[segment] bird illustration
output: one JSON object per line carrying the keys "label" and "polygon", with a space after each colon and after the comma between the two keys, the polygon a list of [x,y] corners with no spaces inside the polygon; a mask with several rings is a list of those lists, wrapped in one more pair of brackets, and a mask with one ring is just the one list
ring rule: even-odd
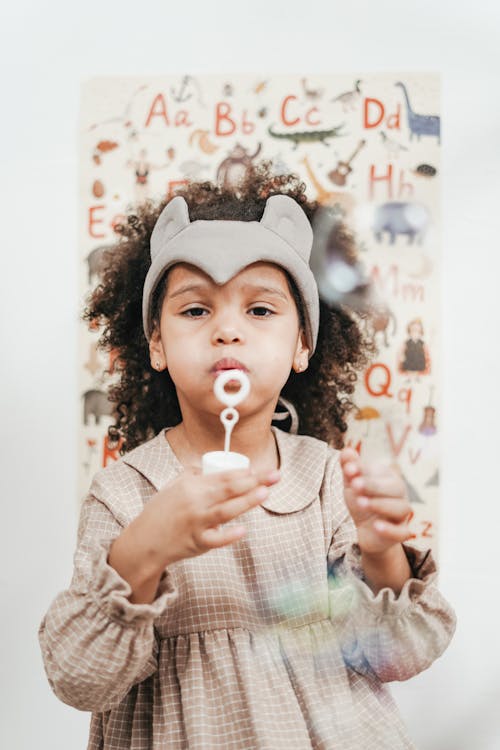
{"label": "bird illustration", "polygon": [[304,94],[307,98],[313,101],[320,99],[323,95],[325,89],[312,89],[308,87],[306,78],[301,78],[301,84],[303,88]]}
{"label": "bird illustration", "polygon": [[341,103],[344,111],[354,110],[361,96],[361,92],[360,85],[362,81],[358,79],[354,84],[354,89],[344,92],[340,94],[336,97],[331,100],[333,102],[337,102],[337,101]]}
{"label": "bird illustration", "polygon": [[389,158],[393,157],[397,159],[401,151],[408,151],[407,147],[399,143],[395,140],[388,137],[384,131],[380,131],[380,134],[383,144],[387,151]]}

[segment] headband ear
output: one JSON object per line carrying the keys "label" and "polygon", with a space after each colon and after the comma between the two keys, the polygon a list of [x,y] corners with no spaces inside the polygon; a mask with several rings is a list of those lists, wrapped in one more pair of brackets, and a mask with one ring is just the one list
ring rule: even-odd
{"label": "headband ear", "polygon": [[185,200],[182,196],[176,196],[165,206],[158,219],[155,225],[150,239],[151,255],[152,261],[165,245],[169,241],[177,234],[191,224],[187,204]]}
{"label": "headband ear", "polygon": [[275,195],[267,199],[264,213],[260,222],[263,226],[277,234],[291,246],[304,261],[308,264],[313,240],[313,233],[311,225],[304,211],[292,197],[284,195]]}

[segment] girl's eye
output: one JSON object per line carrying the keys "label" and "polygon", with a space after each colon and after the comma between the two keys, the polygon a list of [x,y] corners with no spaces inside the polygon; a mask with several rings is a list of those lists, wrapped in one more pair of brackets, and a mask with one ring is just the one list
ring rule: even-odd
{"label": "girl's eye", "polygon": [[250,312],[252,312],[254,316],[261,317],[268,317],[274,314],[274,312],[268,308],[261,306],[255,306],[250,309]]}
{"label": "girl's eye", "polygon": [[190,308],[185,311],[181,314],[187,317],[201,317],[208,311],[204,308],[198,307],[193,307],[195,308]]}

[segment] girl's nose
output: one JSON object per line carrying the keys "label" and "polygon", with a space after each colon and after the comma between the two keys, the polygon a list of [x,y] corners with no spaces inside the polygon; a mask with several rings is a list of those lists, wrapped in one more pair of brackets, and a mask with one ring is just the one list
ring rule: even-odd
{"label": "girl's nose", "polygon": [[243,335],[241,329],[233,322],[229,320],[224,321],[220,320],[214,327],[212,335],[212,344],[222,344],[241,343],[243,340]]}

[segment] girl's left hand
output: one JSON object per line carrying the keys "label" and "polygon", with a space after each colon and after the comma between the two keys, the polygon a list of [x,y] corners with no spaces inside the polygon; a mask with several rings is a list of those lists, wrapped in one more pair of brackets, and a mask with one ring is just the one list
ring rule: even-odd
{"label": "girl's left hand", "polygon": [[408,525],[413,515],[402,476],[397,466],[373,463],[368,467],[364,467],[357,452],[351,448],[344,448],[339,455],[344,478],[344,492],[346,504],[358,531],[358,541],[360,549],[368,554],[382,554],[394,546],[415,537]]}

